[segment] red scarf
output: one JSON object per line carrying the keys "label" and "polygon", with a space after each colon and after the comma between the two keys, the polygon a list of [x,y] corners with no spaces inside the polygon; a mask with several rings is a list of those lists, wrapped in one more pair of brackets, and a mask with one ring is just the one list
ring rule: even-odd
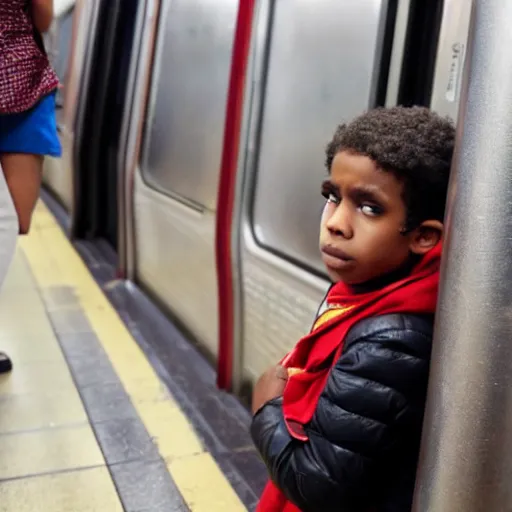
{"label": "red scarf", "polygon": [[[283,412],[290,436],[305,443],[308,439],[303,427],[312,419],[321,393],[325,386],[332,367],[341,355],[345,336],[355,324],[368,317],[397,313],[416,314],[435,314],[438,290],[440,262],[442,246],[440,242],[436,247],[427,253],[408,276],[379,290],[363,294],[355,294],[344,283],[336,283],[327,293],[327,302],[329,309],[319,316],[309,335],[301,339],[293,350],[281,362],[286,368],[296,368],[304,371],[290,375],[283,396]],[[300,512],[270,480],[259,502],[257,512]]]}

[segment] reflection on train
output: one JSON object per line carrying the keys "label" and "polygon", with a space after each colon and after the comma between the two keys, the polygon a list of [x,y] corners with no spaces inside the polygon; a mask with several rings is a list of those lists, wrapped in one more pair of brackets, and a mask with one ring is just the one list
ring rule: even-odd
{"label": "reflection on train", "polygon": [[241,394],[268,365],[277,361],[308,328],[328,283],[319,259],[315,234],[322,205],[319,189],[323,172],[323,148],[336,125],[375,105],[416,104],[429,106],[455,118],[470,17],[467,1],[310,0],[301,2],[260,0],[82,0],[58,19],[51,42],[51,54],[64,85],[58,119],[65,157],[46,162],[45,184],[69,214],[71,236],[99,241],[117,256],[120,277],[134,281],[157,302],[218,367],[218,385]]}

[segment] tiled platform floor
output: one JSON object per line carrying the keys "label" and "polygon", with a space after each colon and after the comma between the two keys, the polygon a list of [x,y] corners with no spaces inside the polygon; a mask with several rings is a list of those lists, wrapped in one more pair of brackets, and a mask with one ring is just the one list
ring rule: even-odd
{"label": "tiled platform floor", "polygon": [[180,408],[158,378],[142,352],[45,206],[41,202],[36,209],[32,233],[20,241],[18,252],[0,296],[0,350],[4,350],[14,359],[13,373],[0,377],[0,512],[158,512],[162,511],[237,512],[246,509],[212,456],[205,448]]}

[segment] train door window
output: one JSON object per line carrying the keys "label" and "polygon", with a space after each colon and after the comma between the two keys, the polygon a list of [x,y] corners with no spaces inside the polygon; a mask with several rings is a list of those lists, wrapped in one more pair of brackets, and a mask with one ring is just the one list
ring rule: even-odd
{"label": "train door window", "polygon": [[339,123],[346,121],[384,100],[380,95],[385,90],[394,21],[396,13],[396,2],[371,0],[317,0],[308,2],[282,1],[274,2],[269,36],[269,50],[265,70],[266,76],[260,126],[259,146],[252,214],[254,234],[258,243],[267,249],[318,272],[324,272],[318,253],[318,231],[323,201],[320,192],[320,184],[326,172],[323,166],[325,146]]}
{"label": "train door window", "polygon": [[238,1],[232,0],[222,0],[214,2],[203,0],[175,0],[164,2],[157,47],[149,109],[147,116],[144,148],[141,165],[143,178],[149,186],[174,197],[198,209],[214,210],[216,206],[218,175],[221,158],[229,73]]}

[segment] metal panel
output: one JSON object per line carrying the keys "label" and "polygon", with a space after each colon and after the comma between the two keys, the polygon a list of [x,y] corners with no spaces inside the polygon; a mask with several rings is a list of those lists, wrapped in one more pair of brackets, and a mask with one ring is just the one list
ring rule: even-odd
{"label": "metal panel", "polygon": [[[65,86],[70,58],[70,52],[72,44],[73,8],[65,11],[60,17],[56,18],[52,24],[50,31],[45,36],[45,45],[50,61],[56,72],[63,86]],[[67,210],[70,210],[72,197],[72,184],[70,171],[63,168],[61,159],[59,159],[47,156],[44,161],[43,178],[45,184],[50,188]],[[62,122],[63,87],[57,93],[56,103],[57,105],[57,121],[60,126]]]}
{"label": "metal panel", "polygon": [[[269,4],[267,0],[255,1],[251,31],[251,39],[247,62],[244,99],[240,129],[239,148],[235,180],[231,229],[231,249],[232,307],[233,322],[232,329],[232,363],[231,386],[234,393],[241,395],[245,391],[243,387],[247,379],[244,358],[248,343],[244,338],[246,320],[244,314],[245,297],[243,256],[247,254],[244,233],[244,228],[247,224],[247,218],[250,213],[248,200],[252,195],[252,183],[246,179],[247,171],[255,157],[254,147],[257,122],[257,116],[252,115],[253,110],[259,108],[261,93],[261,71],[264,59],[266,45],[269,13]],[[250,233],[249,242],[253,239]]]}
{"label": "metal panel", "polygon": [[[146,144],[140,166],[135,172],[135,277],[160,300],[214,358],[218,351],[217,335],[218,318],[216,273],[214,243],[215,239],[215,214],[218,174],[220,166],[230,65],[238,4],[237,0],[210,1],[204,0],[174,0],[163,4],[160,19],[160,40],[157,44],[156,67],[153,77],[151,99],[146,121]],[[189,208],[190,202],[205,208]],[[133,134],[137,127],[130,127]]]}
{"label": "metal panel", "polygon": [[443,13],[432,93],[431,108],[442,115],[446,115],[456,120],[458,111],[463,67],[466,55],[471,9],[471,0],[445,0],[443,9]]}
{"label": "metal panel", "polygon": [[206,350],[214,358],[218,352],[217,336],[218,328],[217,286],[214,248],[215,218],[212,212],[198,212],[146,185],[137,172],[135,183],[135,205],[136,278],[159,299]]}
{"label": "metal panel", "polygon": [[264,251],[253,242],[252,233],[247,229],[244,234],[245,248],[243,256],[243,287],[244,291],[243,316],[243,335],[242,362],[242,382],[254,382],[271,364],[275,364],[310,330],[315,314],[328,287],[328,283],[285,261]]}
{"label": "metal panel", "polygon": [[[65,84],[65,78],[69,60],[69,52],[72,40],[72,33],[73,11],[68,11],[61,19],[55,18],[48,32],[43,35],[45,47],[51,64],[59,77],[61,84]],[[46,156],[44,160],[43,169],[43,182],[53,193],[68,211],[71,207],[71,195],[72,187],[71,178],[68,172],[64,172],[60,158]],[[56,116],[58,125],[61,125],[62,111],[61,106],[63,102],[63,89],[61,88],[57,91],[56,98]]]}
{"label": "metal panel", "polygon": [[323,174],[324,148],[339,123],[350,119],[375,104],[388,3],[384,0],[284,0],[274,4],[265,94],[263,107],[254,208],[254,229],[257,240],[266,247],[305,265],[309,265],[322,272],[323,268],[319,257],[317,235],[323,201],[320,194],[320,185]]}
{"label": "metal panel", "polygon": [[137,51],[132,52],[127,86],[125,106],[122,122],[117,159],[118,169],[118,270],[124,278],[132,281],[135,277],[135,236],[133,181],[138,164],[142,144],[143,122],[145,118],[152,67],[152,58],[155,46],[160,4],[159,0],[146,0],[144,9],[139,9],[134,38],[137,43]]}
{"label": "metal panel", "polygon": [[442,283],[432,358],[432,366],[422,451],[414,509],[418,512],[435,511],[498,512],[512,510],[512,488],[509,481],[512,470],[512,438],[509,431],[512,421],[512,258],[512,181],[510,177],[512,168],[512,69],[508,52],[498,50],[512,48],[512,2],[500,0],[475,0],[467,72],[463,84],[454,170],[450,189]]}
{"label": "metal panel", "polygon": [[224,123],[230,65],[238,2],[234,0],[166,0],[163,4],[161,29],[157,46],[156,60],[149,111],[147,119],[145,148],[142,163],[143,177],[151,186],[200,207],[215,210],[218,178],[222,148]]}
{"label": "metal panel", "polygon": [[[97,0],[78,0],[73,11],[73,24],[69,41],[70,47],[61,53],[60,48],[54,52],[55,57],[60,59],[60,65],[64,63],[63,54],[68,53],[68,62],[66,63],[64,87],[61,96],[64,107],[57,112],[59,132],[63,150],[62,159],[46,158],[44,173],[44,182],[60,200],[68,211],[72,213],[73,205],[73,179],[75,128],[80,106],[80,88],[82,83],[87,80],[89,64],[87,57],[89,47],[94,37],[99,3]],[[60,39],[57,26],[57,33],[53,41],[57,44],[66,45],[66,37]],[[63,35],[69,34],[67,27]],[[68,15],[64,14],[64,21]],[[59,61],[55,62],[59,68]]]}

